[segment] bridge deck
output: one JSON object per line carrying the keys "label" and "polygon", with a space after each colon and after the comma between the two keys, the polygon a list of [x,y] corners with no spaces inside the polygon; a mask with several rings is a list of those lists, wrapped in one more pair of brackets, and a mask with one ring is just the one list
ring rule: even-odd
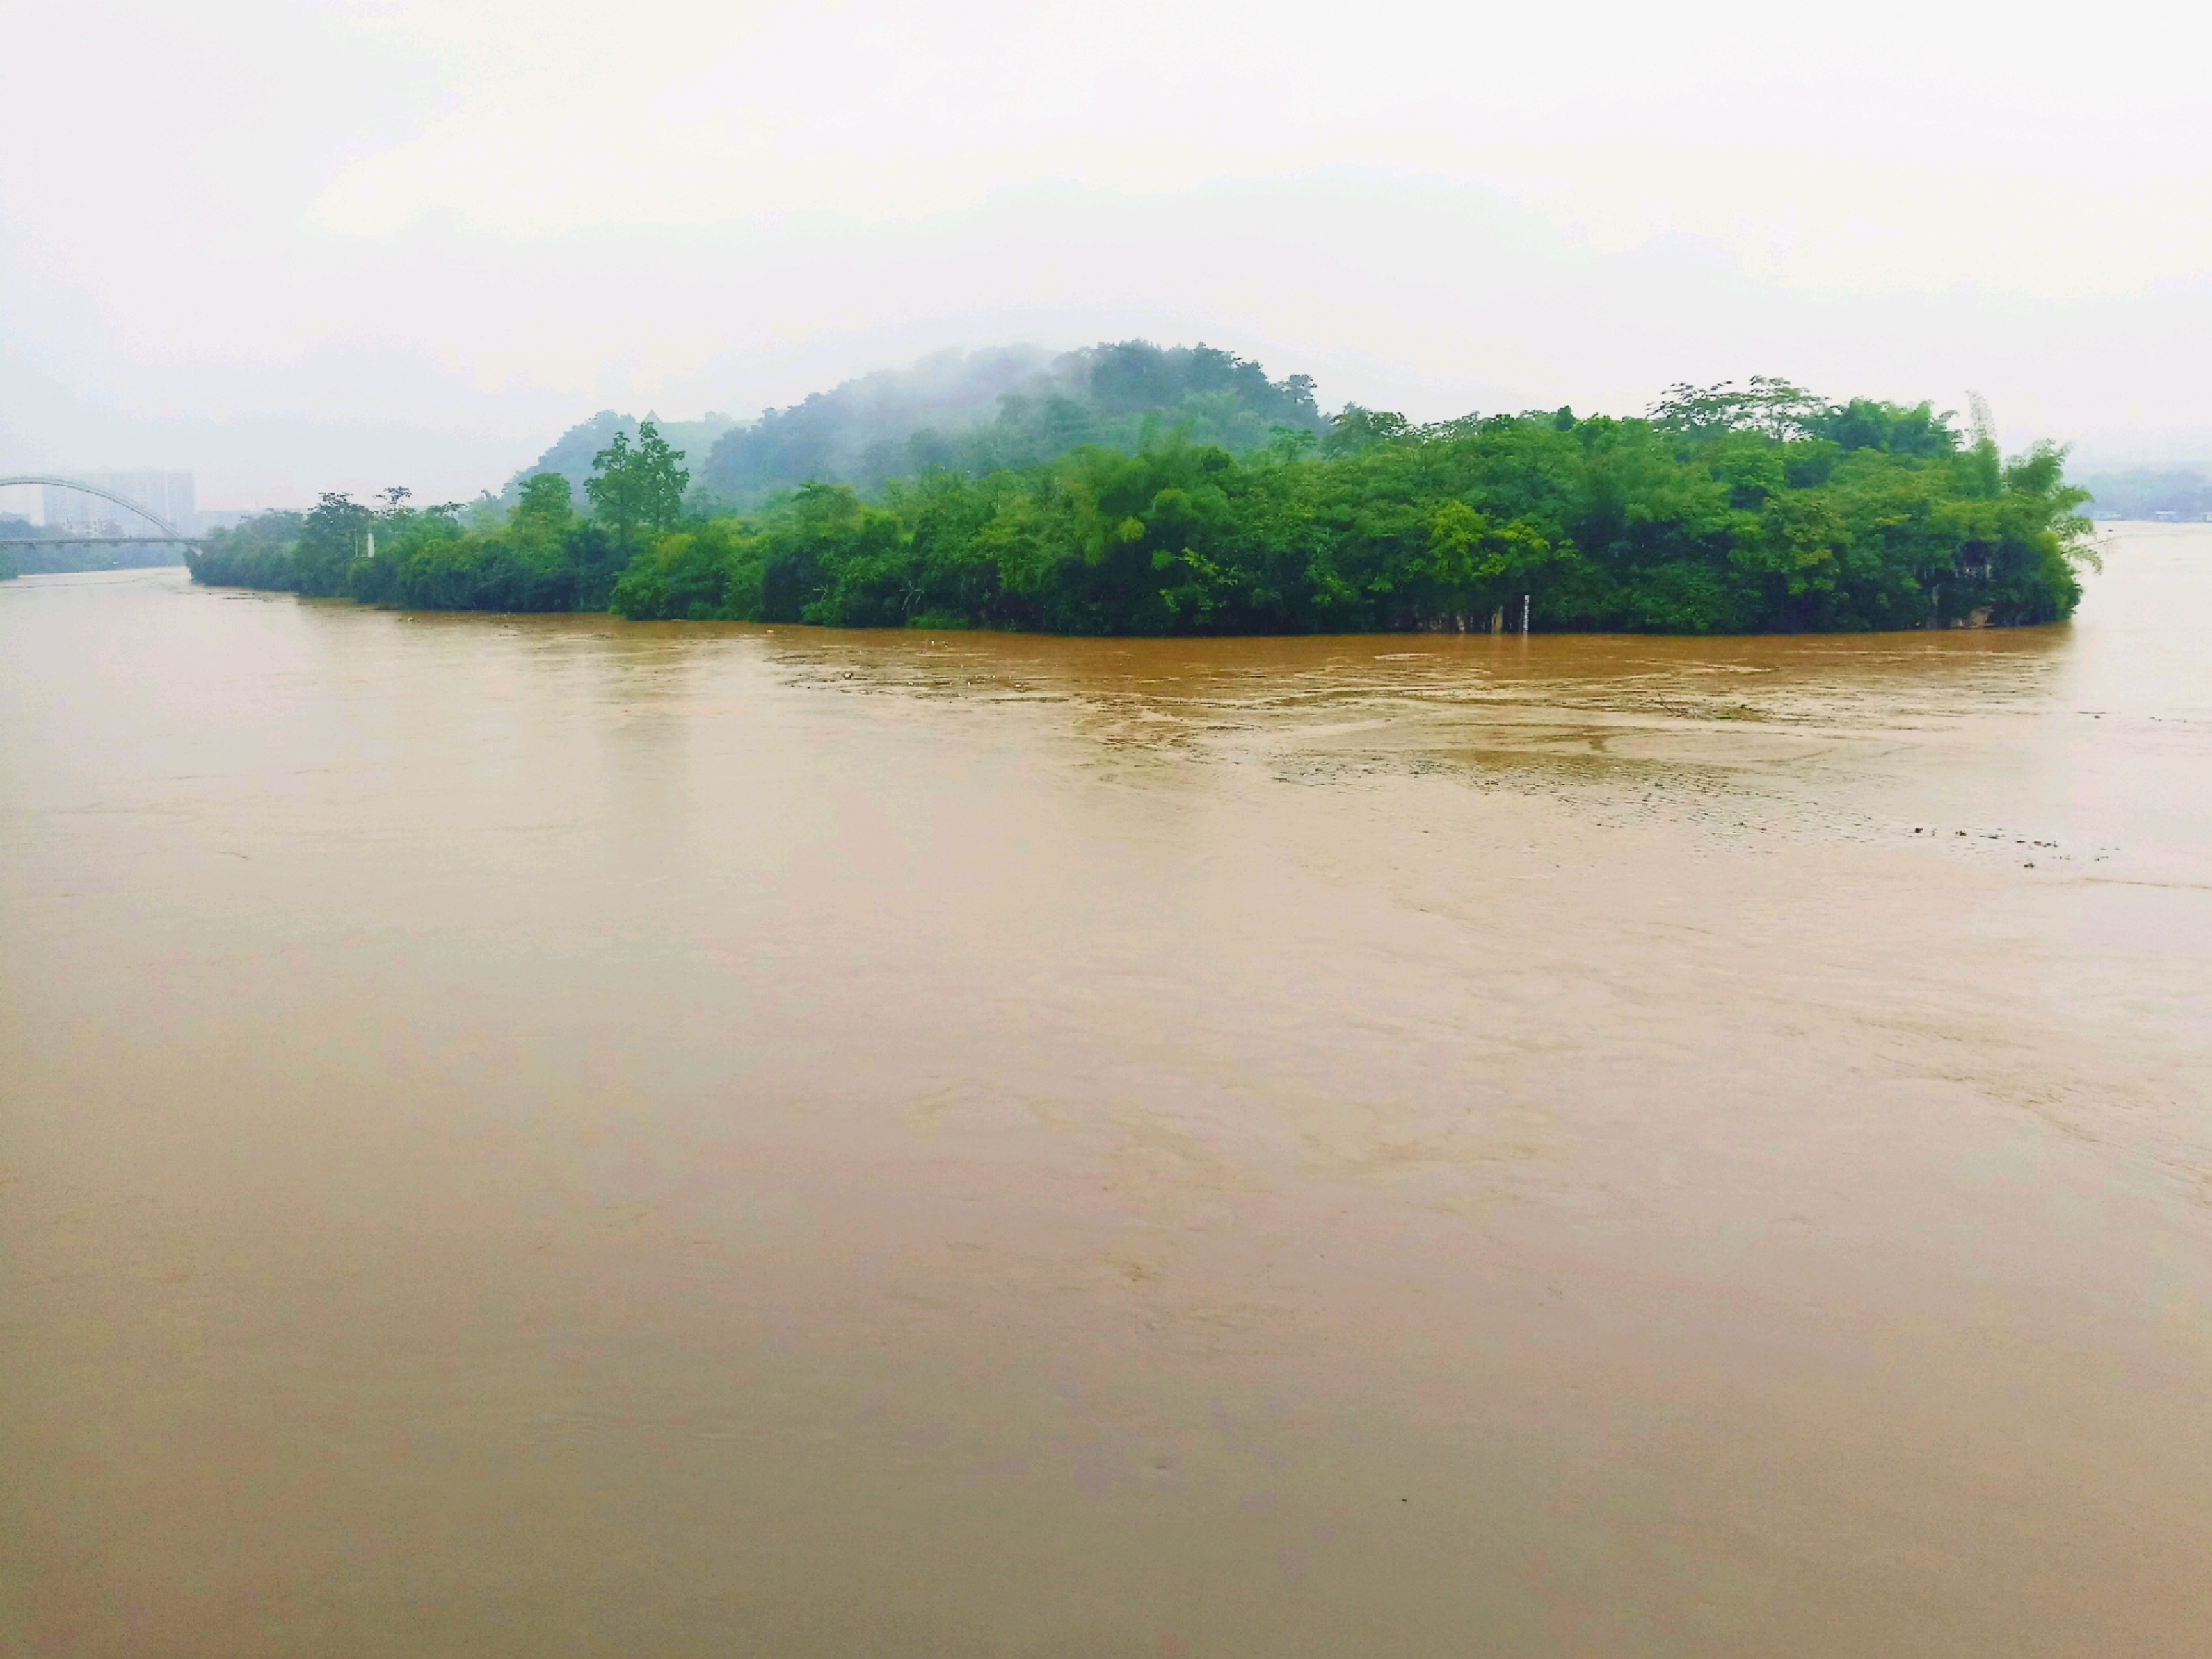
{"label": "bridge deck", "polygon": [[152,535],[94,535],[91,536],[33,537],[0,537],[0,546],[14,546],[53,548],[121,544],[194,545],[204,538],[179,536]]}

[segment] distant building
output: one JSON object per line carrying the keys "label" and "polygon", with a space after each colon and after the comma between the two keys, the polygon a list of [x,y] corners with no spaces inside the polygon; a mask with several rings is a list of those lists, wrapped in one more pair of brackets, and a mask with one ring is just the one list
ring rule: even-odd
{"label": "distant building", "polygon": [[[188,471],[134,471],[73,473],[67,475],[122,496],[155,514],[190,535],[198,531],[193,475]],[[153,526],[114,503],[77,491],[50,485],[42,487],[41,508],[45,524],[89,533],[153,534]]]}

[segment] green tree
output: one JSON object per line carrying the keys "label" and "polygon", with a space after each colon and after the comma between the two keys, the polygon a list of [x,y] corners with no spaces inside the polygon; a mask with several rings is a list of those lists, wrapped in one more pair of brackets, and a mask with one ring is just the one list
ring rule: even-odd
{"label": "green tree", "polygon": [[653,421],[641,423],[636,444],[632,446],[626,433],[618,430],[611,444],[594,456],[594,473],[584,486],[597,514],[612,527],[617,544],[626,554],[635,550],[640,531],[668,529],[680,520],[684,495],[690,477],[680,453],[662,439]]}
{"label": "green tree", "polygon": [[1393,411],[1370,410],[1349,402],[1334,417],[1324,447],[1332,455],[1350,454],[1373,444],[1405,437],[1412,431],[1411,424],[1404,415]]}
{"label": "green tree", "polygon": [[542,472],[527,478],[521,486],[519,501],[512,514],[510,526],[518,541],[532,547],[559,546],[574,525],[574,518],[569,480],[556,472]]}
{"label": "green tree", "polygon": [[331,597],[343,592],[349,566],[363,550],[367,535],[375,527],[376,516],[372,509],[354,501],[344,493],[322,493],[316,507],[306,515],[292,559],[295,591],[313,597]]}
{"label": "green tree", "polygon": [[1425,556],[1418,555],[1408,562],[1407,572],[1419,584],[1425,618],[1439,619],[1466,631],[1480,612],[1506,607],[1518,583],[1545,569],[1553,550],[1544,538],[1523,522],[1497,525],[1462,501],[1446,501],[1433,515]]}

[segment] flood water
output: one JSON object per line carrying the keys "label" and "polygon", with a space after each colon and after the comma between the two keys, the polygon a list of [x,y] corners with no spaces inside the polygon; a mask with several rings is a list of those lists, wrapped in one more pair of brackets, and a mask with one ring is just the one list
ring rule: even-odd
{"label": "flood water", "polygon": [[2212,529],[2124,530],[2070,629],[1845,639],[1373,638],[1160,643],[404,615],[191,588],[173,571],[0,584],[0,1651],[45,1656],[2199,1655],[2212,1583]]}

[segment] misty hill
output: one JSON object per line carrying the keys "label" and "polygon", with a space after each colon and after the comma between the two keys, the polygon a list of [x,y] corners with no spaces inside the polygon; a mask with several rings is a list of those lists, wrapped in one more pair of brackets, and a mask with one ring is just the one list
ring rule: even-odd
{"label": "misty hill", "polygon": [[950,350],[930,356],[906,369],[881,371],[848,380],[785,409],[764,410],[757,421],[723,434],[693,482],[719,501],[744,502],[808,482],[873,483],[905,470],[907,442],[917,431],[957,432],[979,428],[997,416],[1003,399],[1048,380],[1054,366],[1050,355],[1036,347],[1018,346],[972,351]]}
{"label": "misty hill", "polygon": [[2137,469],[2118,472],[2105,472],[2081,477],[2077,483],[2094,498],[2085,512],[2095,519],[2151,520],[2164,518],[2199,520],[2212,517],[2212,481],[2196,471]]}
{"label": "misty hill", "polygon": [[[1135,453],[1147,422],[1238,453],[1264,448],[1278,427],[1325,433],[1310,376],[1271,380],[1258,363],[1206,345],[1166,348],[1133,339],[1053,356],[1027,346],[938,353],[910,367],[857,377],[742,426],[725,416],[661,425],[662,435],[684,453],[702,506],[741,507],[812,481],[873,488],[889,477],[943,469],[973,476],[1038,464],[1087,444]],[[620,430],[636,431],[635,420],[607,411],[572,429],[507,488],[509,502],[529,472],[556,471],[580,489],[593,456]]]}
{"label": "misty hill", "polygon": [[861,376],[721,436],[694,483],[717,501],[739,506],[809,482],[842,483],[869,489],[888,477],[945,469],[972,476],[1036,465],[1087,444],[1135,453],[1146,424],[1187,430],[1190,440],[1243,453],[1265,447],[1276,427],[1325,431],[1309,376],[1272,380],[1258,363],[1206,345],[1167,348],[1134,340],[1094,345],[1048,360],[1031,348],[939,354],[905,370]]}
{"label": "misty hill", "polygon": [[[537,473],[553,472],[566,477],[579,497],[593,469],[593,457],[606,447],[619,432],[635,438],[641,422],[633,416],[604,410],[565,432],[535,463],[513,475],[501,493],[500,501],[511,510],[519,501],[522,481]],[[729,415],[710,412],[696,422],[660,422],[656,415],[647,414],[664,439],[684,455],[687,465],[696,477],[716,441],[739,423]]]}

